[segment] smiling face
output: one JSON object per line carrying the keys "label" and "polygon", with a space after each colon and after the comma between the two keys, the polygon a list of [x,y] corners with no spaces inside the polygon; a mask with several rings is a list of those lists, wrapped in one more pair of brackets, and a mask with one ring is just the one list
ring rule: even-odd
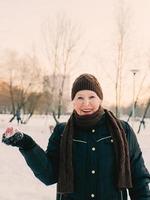
{"label": "smiling face", "polygon": [[74,110],[78,113],[77,114],[82,116],[84,115],[88,115],[92,114],[98,110],[102,103],[102,101],[97,95],[94,91],[88,90],[80,90],[82,91],[78,91],[75,96],[73,100],[73,106]]}

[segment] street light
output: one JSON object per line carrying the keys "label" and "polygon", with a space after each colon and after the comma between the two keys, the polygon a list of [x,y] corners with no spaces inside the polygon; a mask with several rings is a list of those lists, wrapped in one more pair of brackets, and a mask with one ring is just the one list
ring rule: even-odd
{"label": "street light", "polygon": [[129,70],[132,72],[133,76],[133,96],[132,109],[132,124],[133,122],[132,127],[134,125],[135,119],[135,77],[137,73],[139,70],[137,69],[131,69],[133,70]]}

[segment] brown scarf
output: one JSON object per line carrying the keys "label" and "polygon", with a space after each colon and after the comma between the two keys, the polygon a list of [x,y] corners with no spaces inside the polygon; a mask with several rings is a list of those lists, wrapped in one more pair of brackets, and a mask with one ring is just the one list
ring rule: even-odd
{"label": "brown scarf", "polygon": [[60,193],[70,193],[74,192],[74,172],[72,162],[72,143],[75,130],[74,131],[75,124],[83,128],[88,128],[96,125],[100,119],[103,113],[105,112],[107,121],[107,124],[111,135],[114,141],[114,147],[116,156],[116,160],[119,174],[118,173],[117,186],[119,188],[131,188],[132,186],[131,176],[130,165],[130,160],[129,156],[127,140],[126,141],[125,133],[120,122],[110,111],[104,110],[101,108],[93,114],[92,115],[80,116],[74,111],[70,117],[65,127],[61,141],[60,146],[59,172],[57,188],[57,192]]}
{"label": "brown scarf", "polygon": [[126,134],[119,119],[117,119],[111,111],[109,111],[105,110],[106,115],[107,125],[109,129],[109,131],[114,141],[114,146],[116,158],[117,169],[118,175],[117,183],[117,187],[121,189],[126,188],[132,188],[132,181],[131,176],[130,161],[128,145],[126,137]]}

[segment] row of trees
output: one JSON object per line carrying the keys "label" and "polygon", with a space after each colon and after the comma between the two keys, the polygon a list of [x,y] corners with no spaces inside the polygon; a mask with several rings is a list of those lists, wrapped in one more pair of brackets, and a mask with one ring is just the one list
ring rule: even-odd
{"label": "row of trees", "polygon": [[73,69],[76,64],[79,60],[83,52],[82,50],[77,47],[80,41],[80,34],[78,31],[78,27],[73,25],[70,20],[66,20],[63,16],[59,17],[59,15],[56,23],[50,22],[50,20],[44,22],[42,26],[42,35],[44,40],[45,54],[48,61],[49,69],[49,74],[45,74],[41,69],[42,69],[34,52],[32,56],[28,55],[19,57],[16,53],[12,52],[7,53],[4,63],[1,63],[1,69],[3,76],[7,79],[9,90],[9,96],[11,103],[12,108],[11,112],[13,115],[12,120],[14,119],[18,110],[30,110],[31,116],[38,102],[42,101],[42,103],[46,104],[46,111],[44,107],[44,113],[52,112],[55,117],[59,119],[62,113],[68,104],[64,105],[64,100],[66,104],[67,97],[69,94],[69,77],[72,72],[73,74]]}
{"label": "row of trees", "polygon": [[[11,122],[15,118],[18,112],[21,112],[25,114],[29,114],[29,117],[23,122],[27,122],[31,116],[35,113],[46,114],[52,113],[59,118],[62,113],[67,112],[67,108],[68,104],[67,104],[69,97],[69,76],[67,75],[57,73],[57,77],[53,75],[55,74],[47,75],[44,74],[36,56],[20,56],[14,52],[7,53],[7,58],[3,64],[2,62],[1,74],[3,74],[3,81],[0,81],[0,113],[11,113],[12,115]],[[63,94],[59,95],[61,90],[63,90]],[[63,88],[61,87],[63,82]]]}
{"label": "row of trees", "polygon": [[[1,114],[6,113],[11,113],[15,116],[18,110],[22,112],[24,114],[28,114],[32,116],[33,113],[40,114],[49,114],[53,112],[53,110],[58,108],[59,100],[57,95],[55,96],[55,100],[53,103],[52,99],[53,99],[52,95],[45,84],[45,78],[49,78],[50,80],[50,77],[45,77],[44,75],[42,85],[43,83],[43,88],[42,90],[37,92],[37,91],[24,92],[19,86],[13,86],[9,84],[6,82],[0,82],[0,112]],[[147,99],[144,103],[140,104],[136,104],[136,113],[135,113],[137,117],[142,117],[144,112],[146,111],[146,116],[150,118],[150,112],[147,112],[148,110],[148,106],[150,102],[150,99]],[[64,114],[68,112],[69,112],[67,106],[68,105],[70,100],[69,99],[70,97],[66,95],[63,100],[62,109],[62,113]],[[132,109],[132,104],[131,104],[126,107],[121,107],[122,111],[125,115],[132,116],[128,113],[130,113]],[[111,108],[109,108],[115,112],[115,106],[111,106]],[[59,82],[56,83],[59,84]]]}
{"label": "row of trees", "polygon": [[[2,93],[9,99],[7,101],[11,102],[7,108],[12,113],[14,118],[18,110],[23,110],[31,115],[36,111],[43,106],[43,112],[46,113],[52,112],[55,117],[59,118],[65,108],[64,102],[68,100],[67,94],[70,88],[66,89],[66,85],[69,85],[69,79],[75,71],[75,67],[80,60],[85,51],[85,48],[81,48],[81,44],[82,40],[79,28],[66,18],[63,16],[57,18],[56,23],[54,23],[49,20],[42,24],[42,35],[44,40],[45,54],[48,61],[49,69],[50,73],[45,75],[34,51],[31,55],[20,56],[14,52],[7,53],[3,63],[1,63],[0,69],[4,79],[7,81],[7,84],[2,83],[3,87],[8,86],[8,92],[4,93],[4,88],[2,88]],[[115,110],[116,116],[120,117],[122,95],[123,91],[123,78],[125,71],[125,62],[127,55],[125,57],[125,49],[127,38],[127,12],[122,3],[119,8],[120,13],[117,17],[118,37],[117,41],[116,56],[114,59],[115,67],[115,80],[112,76],[114,86],[115,100]],[[143,87],[144,77],[143,77],[135,103],[135,108],[137,104],[139,95]],[[106,72],[104,67],[100,67],[100,70]],[[147,105],[145,109],[149,107],[149,101],[147,101]]]}
{"label": "row of trees", "polygon": [[[50,91],[45,91],[44,87],[42,91],[32,91],[28,92],[24,90],[18,86],[12,86],[5,82],[0,82],[0,112],[1,114],[6,113],[10,113],[14,115],[15,117],[16,112],[21,110],[23,114],[33,114],[33,112],[40,114],[48,114],[52,112],[55,106],[56,109],[58,105],[58,98],[55,98],[55,102],[51,103],[52,101],[52,97]],[[63,113],[66,112],[67,112],[67,107],[63,104],[64,106],[62,107]],[[68,101],[68,100],[67,96],[65,100]],[[47,100],[49,99],[50,101]]]}

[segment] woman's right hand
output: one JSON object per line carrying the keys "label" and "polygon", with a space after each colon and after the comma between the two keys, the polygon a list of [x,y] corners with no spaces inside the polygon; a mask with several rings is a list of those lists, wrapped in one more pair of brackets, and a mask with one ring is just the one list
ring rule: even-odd
{"label": "woman's right hand", "polygon": [[20,144],[19,146],[21,139],[22,141],[23,135],[23,133],[16,128],[16,129],[12,127],[10,127],[6,128],[6,129],[2,136],[2,142],[6,144],[7,145],[18,146],[19,148]]}
{"label": "woman's right hand", "polygon": [[9,126],[4,132],[2,136],[2,142],[6,144],[6,145],[10,145],[15,147],[19,147],[19,149],[22,149],[27,150],[33,148],[36,144],[36,142],[28,135],[22,132],[17,128],[15,128],[11,126]]}

